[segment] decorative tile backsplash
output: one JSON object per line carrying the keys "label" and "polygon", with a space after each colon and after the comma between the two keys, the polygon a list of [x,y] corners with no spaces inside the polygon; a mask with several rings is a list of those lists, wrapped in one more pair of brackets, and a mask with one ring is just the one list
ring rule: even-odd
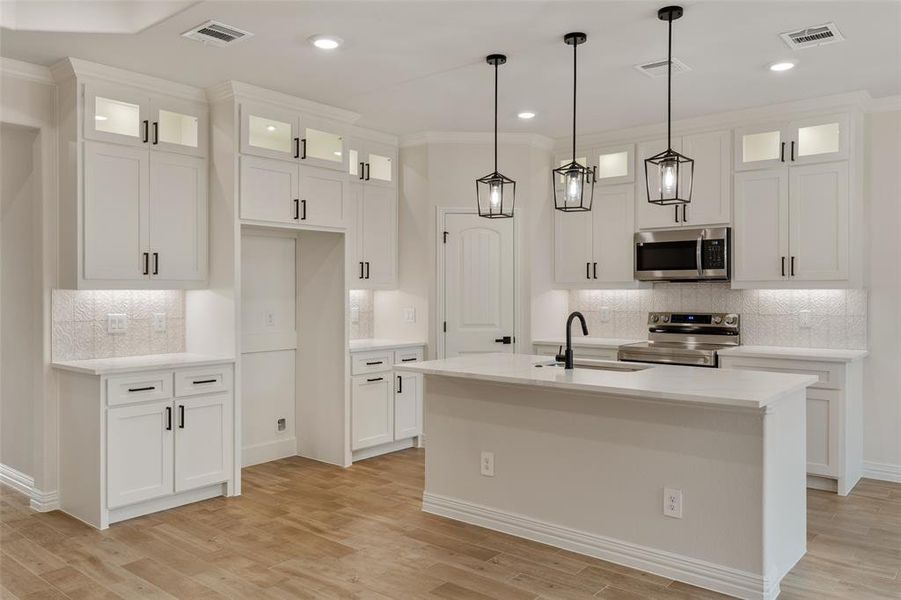
{"label": "decorative tile backsplash", "polygon": [[[705,283],[701,284],[658,284],[652,289],[630,290],[572,290],[569,297],[570,309],[584,312],[591,336],[643,339],[647,337],[647,312],[654,311],[734,312],[741,315],[742,344],[845,349],[867,349],[867,292],[863,290],[732,290],[728,284]],[[801,327],[801,310],[809,311],[810,327]],[[600,320],[605,309],[609,309],[609,321]]]}
{"label": "decorative tile backsplash", "polygon": [[[53,360],[70,360],[181,352],[185,351],[184,295],[183,291],[163,290],[68,290],[54,289],[52,293],[52,350]],[[118,334],[107,333],[107,314],[126,314],[128,319],[127,332]],[[165,331],[158,332],[153,329],[153,316],[156,312],[165,314]]]}
{"label": "decorative tile backsplash", "polygon": [[[351,314],[349,339],[363,339],[372,338],[374,334],[373,293],[371,290],[350,290],[349,295]],[[354,317],[358,314],[358,319],[354,323]]]}

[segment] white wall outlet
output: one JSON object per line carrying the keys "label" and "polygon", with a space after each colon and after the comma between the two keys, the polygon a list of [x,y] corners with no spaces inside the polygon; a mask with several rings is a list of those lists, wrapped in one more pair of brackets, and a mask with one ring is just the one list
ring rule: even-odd
{"label": "white wall outlet", "polygon": [[360,309],[356,306],[352,306],[350,309],[350,319],[351,323],[359,323],[360,319]]}
{"label": "white wall outlet", "polygon": [[800,310],[799,313],[799,327],[804,328],[809,328],[812,326],[811,319],[811,310]]}
{"label": "white wall outlet", "polygon": [[494,477],[494,452],[481,452],[481,458],[480,469],[481,475],[488,477]]}
{"label": "white wall outlet", "polygon": [[265,325],[268,327],[275,327],[275,320],[274,313],[270,310],[266,310],[265,315]]}
{"label": "white wall outlet", "polygon": [[111,313],[107,315],[107,333],[112,334],[123,334],[127,332],[128,328],[128,318],[126,314]]}
{"label": "white wall outlet", "polygon": [[664,488],[663,505],[663,515],[681,519],[683,510],[683,499],[682,490],[669,488]]}
{"label": "white wall outlet", "polygon": [[152,325],[154,333],[155,332],[161,333],[166,331],[166,313],[153,313]]}
{"label": "white wall outlet", "polygon": [[609,306],[602,306],[599,310],[599,317],[602,322],[609,322],[611,317],[611,312]]}
{"label": "white wall outlet", "polygon": [[411,323],[416,323],[416,314],[415,307],[405,307],[403,310],[403,318],[404,322]]}

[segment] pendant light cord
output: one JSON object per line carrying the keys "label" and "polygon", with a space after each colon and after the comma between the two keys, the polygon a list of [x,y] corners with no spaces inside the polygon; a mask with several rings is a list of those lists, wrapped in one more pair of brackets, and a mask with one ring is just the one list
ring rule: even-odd
{"label": "pendant light cord", "polygon": [[668,132],[668,149],[672,150],[671,141],[671,91],[672,69],[672,23],[673,19],[671,13],[668,19],[668,83],[667,106]]}
{"label": "pendant light cord", "polygon": [[494,158],[495,174],[498,170],[498,62],[495,60],[495,68],[494,113]]}
{"label": "pendant light cord", "polygon": [[577,48],[578,44],[574,42],[573,47],[574,51],[573,70],[573,135],[572,146],[573,162],[576,162],[576,108],[577,74]]}

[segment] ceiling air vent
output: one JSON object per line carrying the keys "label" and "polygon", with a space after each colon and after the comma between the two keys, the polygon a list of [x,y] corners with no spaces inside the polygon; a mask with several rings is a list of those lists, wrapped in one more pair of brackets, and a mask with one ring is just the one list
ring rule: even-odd
{"label": "ceiling air vent", "polygon": [[781,33],[780,36],[789,48],[794,49],[801,49],[814,47],[844,41],[844,38],[834,23],[830,22],[822,25],[814,26],[799,30]]}
{"label": "ceiling air vent", "polygon": [[[667,77],[667,59],[659,60],[643,64],[635,65],[635,69],[651,78]],[[690,71],[690,67],[677,58],[672,57],[672,74],[677,74]]]}
{"label": "ceiling air vent", "polygon": [[228,46],[255,35],[254,34],[214,20],[210,20],[182,34],[182,36],[191,39],[218,46]]}

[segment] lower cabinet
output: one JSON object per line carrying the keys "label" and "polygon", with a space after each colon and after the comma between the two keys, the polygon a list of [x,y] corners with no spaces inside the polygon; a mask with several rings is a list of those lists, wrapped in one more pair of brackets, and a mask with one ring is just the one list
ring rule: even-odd
{"label": "lower cabinet", "polygon": [[[422,374],[404,372],[400,366],[405,362],[422,361],[423,349],[419,347],[411,349],[355,353],[352,362],[351,401],[351,430],[352,436],[351,451],[357,451],[381,447],[385,453],[399,449],[398,444],[406,443],[422,435]],[[377,451],[366,454],[373,456],[384,452]]]}
{"label": "lower cabinet", "polygon": [[172,401],[165,401],[110,408],[107,417],[107,508],[114,508],[147,500],[172,493],[174,468],[174,438],[171,426]]}

